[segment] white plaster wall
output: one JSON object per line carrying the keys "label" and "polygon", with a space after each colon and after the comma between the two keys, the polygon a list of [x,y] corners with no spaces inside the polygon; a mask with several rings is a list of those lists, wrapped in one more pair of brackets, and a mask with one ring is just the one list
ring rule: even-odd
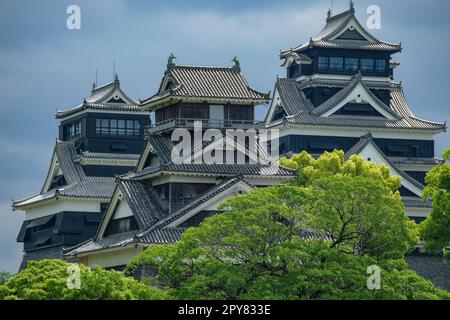
{"label": "white plaster wall", "polygon": [[124,265],[130,262],[132,258],[142,252],[143,248],[139,247],[138,248],[131,247],[127,248],[119,248],[115,250],[103,252],[94,252],[82,259],[87,263],[88,266],[93,266],[112,267]]}
{"label": "white plaster wall", "polygon": [[77,200],[59,199],[57,200],[50,201],[42,205],[31,208],[25,211],[25,220],[30,220],[54,214],[64,211],[83,212],[100,212],[100,200]]}

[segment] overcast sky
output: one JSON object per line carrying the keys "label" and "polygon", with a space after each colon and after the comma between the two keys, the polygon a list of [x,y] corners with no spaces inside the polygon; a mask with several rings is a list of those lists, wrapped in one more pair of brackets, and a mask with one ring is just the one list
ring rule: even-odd
{"label": "overcast sky", "polygon": [[[165,67],[168,54],[173,51],[179,64],[210,65],[231,65],[230,59],[239,56],[243,72],[252,86],[266,92],[272,89],[277,75],[285,76],[278,57],[279,49],[287,49],[307,40],[322,29],[331,1],[273,0],[203,0],[115,1],[111,0],[81,1],[36,1],[0,0],[0,270],[15,272],[19,266],[22,247],[15,242],[24,214],[10,210],[11,200],[29,196],[39,191],[48,168],[52,150],[57,133],[57,123],[53,116],[55,109],[76,106],[89,94],[97,68],[99,83],[111,81],[113,60],[123,88],[134,99],[144,99],[155,93]],[[396,80],[402,80],[409,103],[418,117],[436,121],[450,120],[449,92],[450,2],[446,0],[371,1],[355,0],[356,15],[364,25],[367,18],[366,9],[371,4],[380,5],[382,29],[373,31],[374,35],[386,41],[402,43],[404,50],[395,57],[401,64],[396,71]],[[71,3],[81,7],[81,30],[67,30],[66,25],[66,9]],[[440,154],[450,143],[450,134],[444,134],[437,137],[436,155]],[[334,0],[334,13],[348,9],[348,0]]]}

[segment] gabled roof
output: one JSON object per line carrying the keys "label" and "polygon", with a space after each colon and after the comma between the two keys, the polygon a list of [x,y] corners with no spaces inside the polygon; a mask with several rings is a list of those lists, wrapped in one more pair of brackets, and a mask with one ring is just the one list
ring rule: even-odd
{"label": "gabled roof", "polygon": [[[139,231],[126,233],[121,235],[115,235],[102,238],[97,237],[86,242],[71,248],[66,251],[66,255],[70,256],[77,255],[99,250],[126,246],[132,243],[140,243],[145,245],[154,244],[174,243],[180,239],[182,233],[185,229],[180,227],[168,228],[167,226],[172,222],[190,213],[204,203],[216,197],[240,183],[244,184],[249,191],[251,187],[241,176],[236,176],[224,181],[216,186],[200,197],[196,199],[184,207],[172,214],[163,216],[156,220],[152,220],[152,210],[143,210],[140,214],[149,216],[148,221],[154,221],[145,227],[139,225]],[[127,203],[134,203],[139,206],[141,194],[136,193],[130,196],[129,201],[127,198]],[[108,221],[103,220],[98,230]]]}
{"label": "gabled roof", "polygon": [[261,104],[269,101],[269,94],[263,93],[250,87],[242,74],[233,68],[227,67],[213,67],[195,66],[177,65],[168,68],[163,77],[158,93],[147,99],[141,101],[141,106],[146,109],[151,109],[158,108],[159,105],[172,99],[184,101],[198,101],[219,102],[223,101],[234,102],[241,104]]}
{"label": "gabled roof", "polygon": [[[316,36],[311,38],[309,41],[288,50],[281,52],[280,56],[282,59],[287,57],[292,54],[304,51],[314,47],[327,48],[361,50],[388,51],[393,53],[401,51],[401,44],[394,44],[382,41],[370,34],[359,22],[355,16],[355,11],[352,4],[350,9],[334,16],[328,15],[325,26]],[[351,38],[339,37],[346,32],[357,33],[358,37]]]}
{"label": "gabled roof", "polygon": [[131,180],[118,177],[116,181],[119,189],[126,200],[130,209],[133,213],[140,229],[143,230],[165,217],[167,213],[164,209],[162,204],[160,201],[158,196],[151,185],[142,181]]}
{"label": "gabled roof", "polygon": [[389,115],[390,115],[394,118],[401,119],[402,116],[389,107],[384,104],[381,100],[372,93],[362,80],[362,75],[359,71],[348,83],[348,84],[337,93],[320,105],[315,108],[312,112],[313,114],[318,116],[322,116],[330,111],[347,98],[351,95],[358,86],[361,86],[364,92],[368,95],[369,99],[372,99],[375,103],[376,107],[381,108],[381,112],[385,111]]}
{"label": "gabled roof", "polygon": [[[428,121],[420,119],[414,116],[409,107],[405,98],[401,84],[399,84],[389,81],[379,81],[376,85],[370,81],[366,81],[358,75],[349,80],[345,80],[333,81],[333,86],[342,88],[340,91],[316,109],[309,99],[306,98],[303,90],[319,84],[315,81],[306,80],[298,82],[292,79],[278,78],[275,87],[275,92],[274,97],[279,97],[279,100],[273,100],[269,112],[269,116],[275,107],[279,105],[283,107],[288,115],[285,118],[278,121],[273,121],[268,117],[265,124],[270,127],[282,125],[289,126],[336,127],[359,128],[372,129],[379,128],[393,130],[401,130],[427,132],[441,132],[446,130],[446,124]],[[393,119],[389,119],[380,117],[340,115],[322,116],[323,112],[329,110],[345,98],[357,85],[362,85],[374,101],[385,110],[391,114],[397,116]],[[369,91],[372,88],[387,88],[390,92],[390,104],[387,106]]]}
{"label": "gabled roof", "polygon": [[[180,164],[174,163],[171,158],[171,154],[174,143],[170,140],[170,136],[166,134],[161,134],[157,135],[149,135],[145,149],[152,149],[160,159],[160,163],[154,166],[144,167],[147,158],[141,157],[138,167],[143,168],[130,175],[135,178],[142,178],[152,174],[169,173],[192,175],[229,176],[234,176],[241,173],[245,176],[251,176],[288,178],[292,178],[296,176],[296,171],[279,166],[260,164],[204,164],[206,163],[198,164],[192,163]],[[152,155],[147,154],[147,157]]]}
{"label": "gabled roof", "polygon": [[386,156],[376,144],[373,140],[372,135],[369,133],[361,138],[356,144],[345,153],[345,160],[349,159],[351,155],[359,154],[369,145],[371,145],[382,159],[384,164],[390,167],[393,171],[393,172],[397,174],[403,179],[409,183],[413,186],[422,191],[425,186],[410,176],[405,172],[398,167],[390,158]]}
{"label": "gabled roof", "polygon": [[[14,209],[23,209],[29,206],[45,201],[57,198],[76,198],[99,199],[109,199],[113,191],[115,186],[113,177],[95,177],[86,175],[80,163],[76,161],[79,156],[76,150],[74,142],[60,141],[56,141],[52,161],[43,188],[39,194],[22,200],[14,201],[12,205]],[[54,189],[50,189],[51,181],[59,170],[61,171],[66,183],[65,185]]]}
{"label": "gabled roof", "polygon": [[93,86],[90,96],[83,101],[83,103],[76,107],[65,110],[57,110],[55,114],[56,118],[64,118],[85,110],[104,111],[127,112],[144,112],[139,106],[137,102],[132,99],[121,89],[119,80],[116,73],[115,79],[113,81],[98,87]]}
{"label": "gabled roof", "polygon": [[167,227],[169,225],[173,222],[187,214],[191,211],[198,207],[202,204],[211,199],[231,188],[239,183],[243,183],[249,191],[252,187],[243,177],[242,175],[239,175],[228,179],[217,185],[201,196],[188,204],[184,207],[169,215],[159,221],[155,224],[149,229],[140,235],[139,234],[137,238],[144,237],[146,233],[150,232],[155,229]]}

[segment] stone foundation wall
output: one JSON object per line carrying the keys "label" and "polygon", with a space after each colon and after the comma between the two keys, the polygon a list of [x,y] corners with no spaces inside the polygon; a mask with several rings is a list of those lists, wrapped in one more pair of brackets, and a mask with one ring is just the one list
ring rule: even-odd
{"label": "stone foundation wall", "polygon": [[437,288],[445,290],[450,291],[450,261],[446,260],[441,257],[427,256],[407,256],[406,259],[408,263],[409,268],[415,271],[419,275],[428,280],[432,282]]}

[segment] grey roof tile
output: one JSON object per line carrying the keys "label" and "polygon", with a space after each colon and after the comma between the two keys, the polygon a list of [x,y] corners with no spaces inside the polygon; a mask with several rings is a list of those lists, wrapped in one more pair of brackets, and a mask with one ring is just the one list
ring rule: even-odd
{"label": "grey roof tile", "polygon": [[201,196],[177,211],[160,220],[155,224],[147,231],[137,237],[141,237],[155,229],[166,227],[168,225],[172,222],[180,218],[189,212],[217,195],[222,193],[238,183],[242,181],[250,187],[250,183],[246,182],[242,175],[238,175],[240,176],[233,177],[217,185]]}
{"label": "grey roof tile", "polygon": [[[93,87],[91,94],[83,103],[73,108],[66,110],[57,110],[55,114],[56,118],[63,118],[84,110],[118,111],[123,112],[146,112],[139,107],[138,103],[129,97],[120,87],[120,83],[116,74],[116,77],[113,81],[101,86]],[[118,103],[116,102],[108,102],[107,99],[115,92],[117,92],[124,97],[126,101]]]}
{"label": "grey roof tile", "polygon": [[143,230],[149,227],[167,215],[167,213],[164,209],[160,201],[158,196],[151,185],[142,181],[131,180],[129,179],[117,178],[117,184],[128,204],[136,219],[140,229]]}
{"label": "grey roof tile", "polygon": [[402,116],[386,105],[373,94],[367,87],[362,80],[362,74],[358,72],[348,83],[348,84],[337,93],[320,105],[315,108],[311,113],[319,117],[329,111],[346,98],[358,85],[362,85],[369,94],[372,99],[384,110],[399,120]]}
{"label": "grey roof tile", "polygon": [[77,198],[110,199],[115,187],[115,178],[111,177],[92,177],[85,174],[81,164],[75,160],[79,157],[76,150],[73,142],[57,141],[54,149],[54,153],[59,161],[59,165],[67,184],[61,187],[47,191],[46,192],[43,188],[39,194],[23,200],[13,201],[13,208],[18,209],[25,206],[36,203],[59,197]]}
{"label": "grey roof tile", "polygon": [[421,198],[417,197],[402,196],[402,200],[406,208],[420,208],[431,209],[432,207],[432,202],[430,201],[429,200],[424,202]]}
{"label": "grey roof tile", "polygon": [[[280,57],[284,58],[293,53],[298,53],[313,47],[337,49],[348,49],[397,52],[401,50],[401,45],[385,42],[378,39],[368,32],[359,22],[355,17],[354,9],[350,9],[334,16],[329,16],[323,29],[314,37],[313,37],[308,41],[292,49],[281,52]],[[353,40],[333,39],[340,33],[341,33],[348,24],[353,19],[368,40]]]}
{"label": "grey roof tile", "polygon": [[[401,118],[392,120],[386,118],[376,117],[346,116],[338,116],[334,115],[326,117],[314,114],[314,107],[309,99],[306,98],[303,91],[307,86],[303,83],[299,83],[294,80],[279,78],[276,84],[276,90],[279,92],[281,105],[285,108],[287,115],[285,119],[269,125],[303,126],[336,127],[384,128],[389,129],[401,129],[425,131],[442,131],[446,129],[445,123],[437,123],[416,118],[412,114],[404,96],[401,86],[397,84],[390,84],[391,99],[390,105],[384,107],[390,109],[390,112],[397,114]],[[356,83],[356,79],[351,80],[346,82],[347,86],[341,89],[342,94],[338,92],[337,97],[332,99],[330,103],[325,102],[324,105],[328,107],[332,106],[331,102],[335,102],[349,90]],[[365,81],[361,80],[365,84]]]}
{"label": "grey roof tile", "polygon": [[345,153],[345,157],[346,161],[351,155],[358,154],[369,144],[371,143],[372,145],[377,151],[384,159],[387,164],[391,167],[404,179],[416,187],[421,190],[425,187],[423,184],[413,178],[404,171],[402,170],[384,154],[378,146],[373,142],[372,135],[369,133],[361,138],[354,146]]}
{"label": "grey roof tile", "polygon": [[[224,67],[214,67],[192,66],[177,65],[168,69],[163,78],[159,92],[155,95],[141,102],[141,106],[169,97],[186,97],[226,99],[255,101],[263,103],[269,99],[269,95],[258,91],[250,87],[243,75],[232,68]],[[168,88],[162,88],[166,78],[170,79],[172,85]]]}

